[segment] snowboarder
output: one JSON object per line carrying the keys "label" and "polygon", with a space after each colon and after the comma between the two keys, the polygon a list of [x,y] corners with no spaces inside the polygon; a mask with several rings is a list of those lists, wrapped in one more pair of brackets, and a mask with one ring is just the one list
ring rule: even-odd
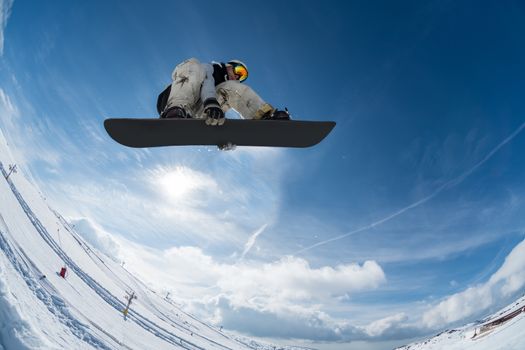
{"label": "snowboarder", "polygon": [[279,110],[267,103],[254,91],[248,86],[242,83],[248,78],[248,71],[245,64],[237,60],[233,60],[226,63],[213,62],[208,64],[202,63],[195,58],[190,58],[176,66],[172,74],[172,83],[158,96],[157,105],[157,110],[161,118],[206,118],[206,125],[224,125],[225,118],[224,113],[231,108],[235,109],[245,119],[276,120],[290,120],[290,116],[287,110]]}
{"label": "snowboarder", "polygon": [[61,269],[59,273],[59,276],[65,279],[67,275],[67,267],[64,265]]}

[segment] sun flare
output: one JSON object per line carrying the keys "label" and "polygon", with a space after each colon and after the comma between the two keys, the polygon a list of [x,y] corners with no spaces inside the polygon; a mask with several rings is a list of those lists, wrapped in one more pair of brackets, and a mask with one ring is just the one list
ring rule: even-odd
{"label": "sun flare", "polygon": [[159,181],[162,190],[169,198],[180,199],[185,197],[198,190],[201,190],[208,187],[213,186],[213,181],[206,175],[183,166],[179,166],[172,170],[165,172],[159,176]]}

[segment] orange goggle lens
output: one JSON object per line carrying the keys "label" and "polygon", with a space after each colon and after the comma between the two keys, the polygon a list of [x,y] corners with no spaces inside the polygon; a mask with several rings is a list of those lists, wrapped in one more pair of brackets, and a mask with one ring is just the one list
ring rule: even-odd
{"label": "orange goggle lens", "polygon": [[235,75],[238,76],[238,80],[241,82],[247,79],[248,75],[248,72],[245,67],[241,66],[235,66],[233,70]]}

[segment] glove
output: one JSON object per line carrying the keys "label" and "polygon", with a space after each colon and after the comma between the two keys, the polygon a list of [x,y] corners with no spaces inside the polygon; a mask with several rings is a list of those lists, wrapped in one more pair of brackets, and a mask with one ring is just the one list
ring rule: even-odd
{"label": "glove", "polygon": [[206,125],[223,125],[225,121],[224,113],[220,107],[218,101],[214,98],[209,98],[204,103],[204,112],[206,116]]}

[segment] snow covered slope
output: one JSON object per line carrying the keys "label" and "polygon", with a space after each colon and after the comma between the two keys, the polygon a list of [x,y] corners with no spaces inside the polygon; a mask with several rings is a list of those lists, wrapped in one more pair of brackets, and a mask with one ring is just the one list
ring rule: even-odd
{"label": "snow covered slope", "polygon": [[479,322],[467,325],[461,328],[445,331],[425,341],[397,348],[397,350],[461,350],[465,349],[494,350],[498,349],[505,350],[520,350],[525,349],[525,295],[515,302],[487,318]]}
{"label": "snow covered slope", "polygon": [[[10,165],[15,164],[4,138],[0,131],[0,197],[0,349],[172,349],[176,348],[193,349],[254,349],[262,346],[243,344],[217,329],[198,320],[183,311],[173,303],[155,294],[118,264],[88,245],[59,214],[52,210],[37,190],[20,171],[12,174],[6,179]],[[139,297],[133,301],[126,319],[122,312],[126,306],[125,296],[132,291]],[[59,277],[58,272],[63,266],[67,266],[67,278]]]}

